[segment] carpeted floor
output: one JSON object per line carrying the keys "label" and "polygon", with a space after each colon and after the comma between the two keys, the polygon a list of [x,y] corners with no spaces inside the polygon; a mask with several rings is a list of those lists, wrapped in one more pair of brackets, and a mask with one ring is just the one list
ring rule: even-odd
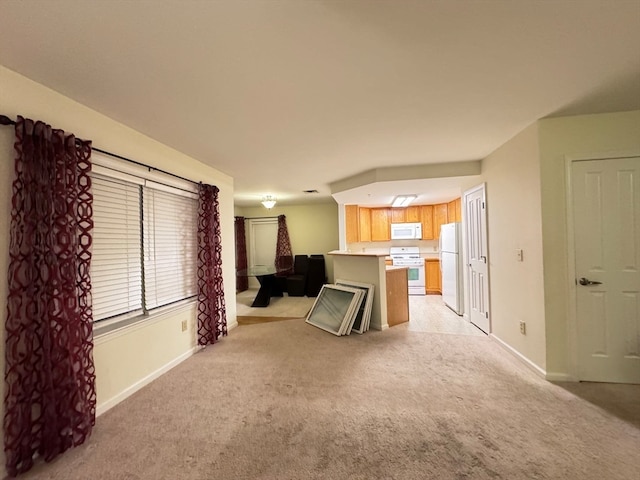
{"label": "carpeted floor", "polygon": [[53,464],[41,466],[20,478],[63,480],[111,479],[118,480],[196,480],[377,479],[418,480],[477,479],[630,480],[640,471],[640,386],[579,384],[554,385],[539,378],[486,336],[416,333],[406,323],[384,331],[337,338],[298,319],[237,327],[220,343],[198,353],[99,418],[92,438],[87,444],[68,452]]}

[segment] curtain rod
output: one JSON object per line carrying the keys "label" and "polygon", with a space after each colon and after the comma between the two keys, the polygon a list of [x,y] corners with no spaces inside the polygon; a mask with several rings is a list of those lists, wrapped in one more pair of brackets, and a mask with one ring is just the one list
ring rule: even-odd
{"label": "curtain rod", "polygon": [[[189,179],[172,173],[155,167],[150,166],[145,164],[111,152],[92,146],[91,149],[98,152],[123,160],[137,165],[146,168],[150,171],[155,171],[189,182],[197,185],[200,183]],[[14,125],[17,123],[15,121],[4,115],[0,114],[0,125],[8,126],[10,125]],[[76,138],[76,141],[83,141],[83,140]]]}

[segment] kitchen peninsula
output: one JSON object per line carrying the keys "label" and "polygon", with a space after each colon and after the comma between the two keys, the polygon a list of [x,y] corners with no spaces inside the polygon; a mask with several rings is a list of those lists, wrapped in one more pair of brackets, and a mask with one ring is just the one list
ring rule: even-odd
{"label": "kitchen peninsula", "polygon": [[[395,317],[391,323],[392,325],[404,321],[408,321],[408,293],[404,292],[390,292],[387,283],[387,270],[404,270],[405,282],[406,286],[407,267],[389,267],[384,264],[387,253],[359,252],[353,252],[336,250],[327,253],[333,257],[334,278],[373,284],[375,288],[371,317],[371,328],[378,330],[384,330],[390,327],[389,312],[406,311],[406,318],[401,318],[400,322]],[[390,299],[393,304],[388,303]],[[397,307],[400,302],[400,308]]]}

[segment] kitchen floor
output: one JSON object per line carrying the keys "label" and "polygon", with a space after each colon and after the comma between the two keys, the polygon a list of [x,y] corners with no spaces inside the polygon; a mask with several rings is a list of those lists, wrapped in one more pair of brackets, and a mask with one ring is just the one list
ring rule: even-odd
{"label": "kitchen floor", "polygon": [[457,315],[445,305],[440,295],[410,295],[409,300],[410,320],[408,326],[409,331],[438,333],[481,336],[485,335],[482,331],[466,320],[462,317]]}

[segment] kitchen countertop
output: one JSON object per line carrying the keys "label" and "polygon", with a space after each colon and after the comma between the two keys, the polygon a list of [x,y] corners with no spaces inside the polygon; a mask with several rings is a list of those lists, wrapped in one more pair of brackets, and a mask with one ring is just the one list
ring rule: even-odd
{"label": "kitchen countertop", "polygon": [[384,257],[388,256],[388,253],[366,252],[355,252],[339,250],[329,251],[327,255],[340,255],[344,256],[377,257]]}

